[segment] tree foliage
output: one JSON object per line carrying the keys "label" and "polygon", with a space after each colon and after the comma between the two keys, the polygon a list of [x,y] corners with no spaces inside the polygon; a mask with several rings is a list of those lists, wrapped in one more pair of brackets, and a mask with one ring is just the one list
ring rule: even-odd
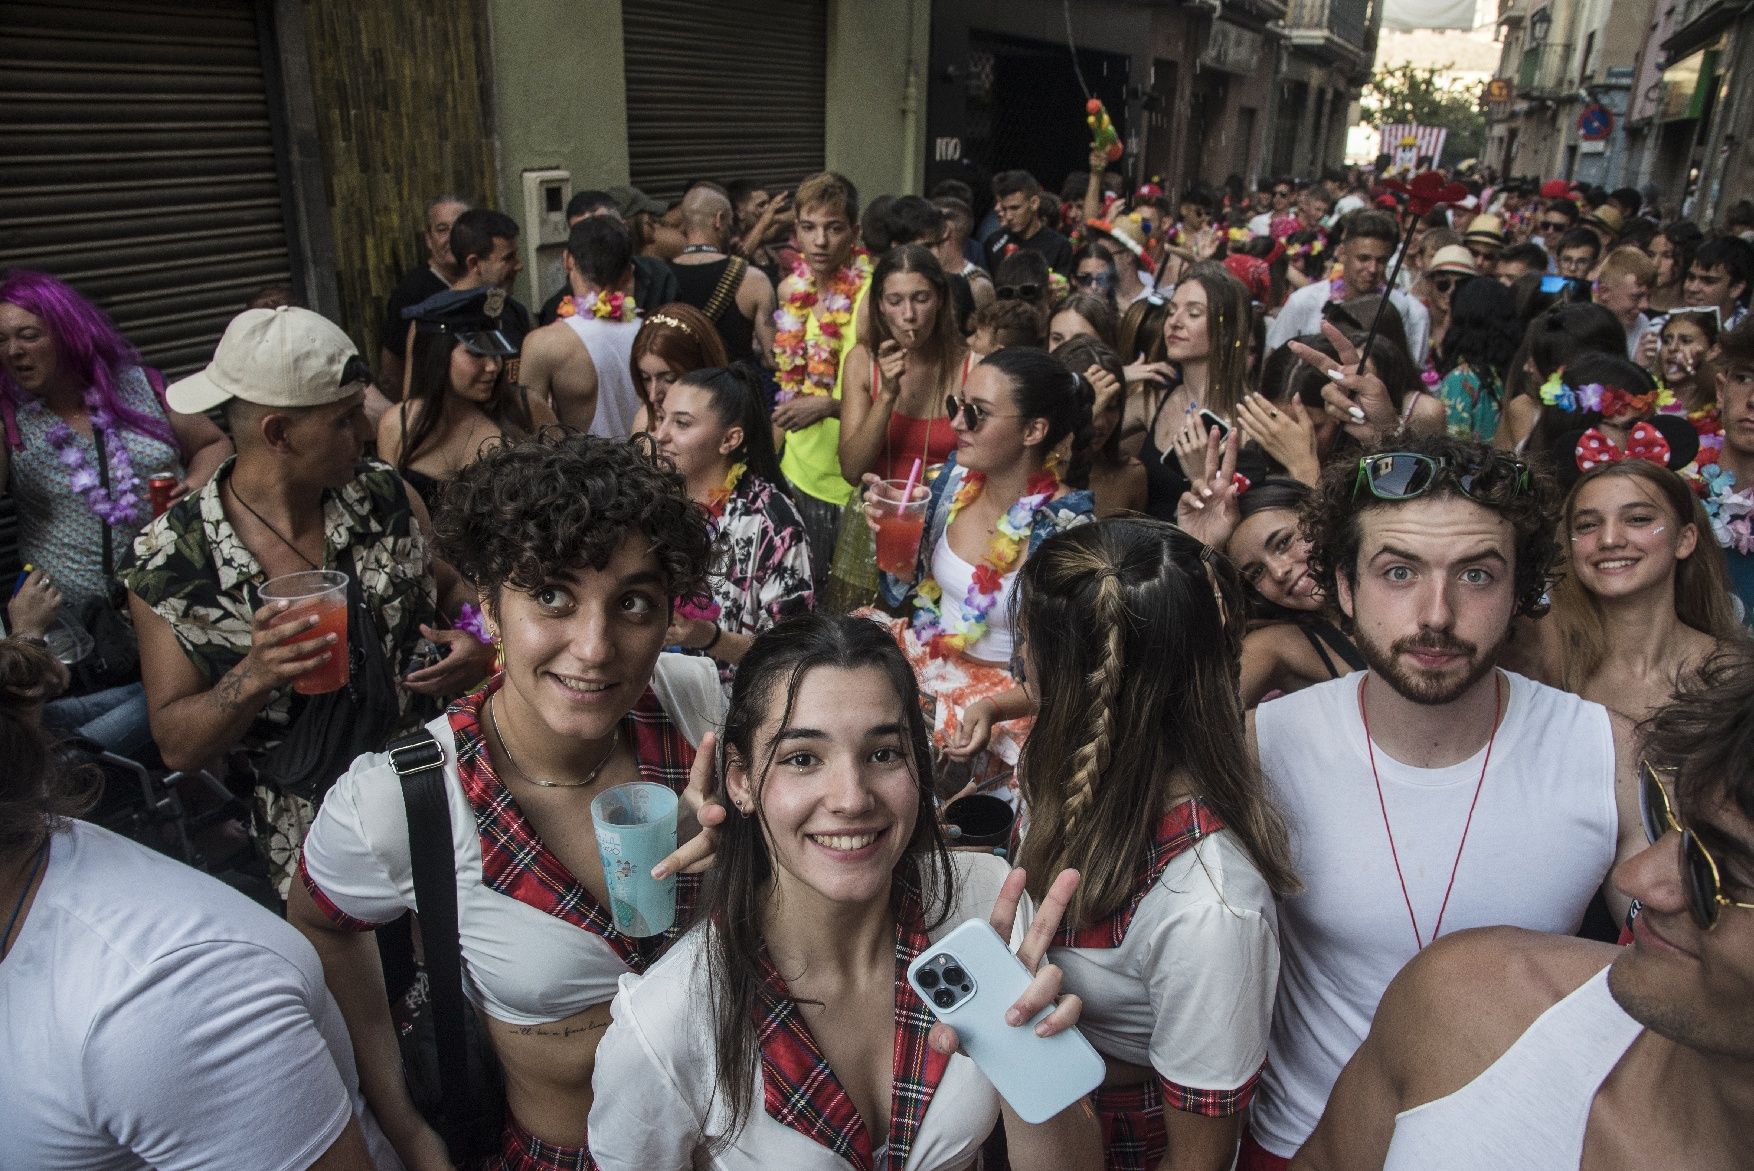
{"label": "tree foliage", "polygon": [[1377,68],[1360,97],[1363,121],[1374,127],[1409,122],[1449,129],[1440,165],[1450,165],[1467,158],[1479,158],[1485,144],[1486,124],[1476,86],[1456,86],[1446,79],[1450,67],[1425,67],[1406,63]]}

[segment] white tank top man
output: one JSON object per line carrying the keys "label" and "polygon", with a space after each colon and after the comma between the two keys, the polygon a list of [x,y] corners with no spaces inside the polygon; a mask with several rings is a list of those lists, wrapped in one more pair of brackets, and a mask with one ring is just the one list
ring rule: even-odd
{"label": "white tank top man", "polygon": [[[1350,466],[1330,468],[1319,490],[1311,563],[1348,618],[1369,669],[1265,704],[1254,715],[1255,740],[1265,776],[1292,829],[1294,863],[1305,888],[1280,904],[1281,974],[1267,1067],[1255,1100],[1239,1169],[1273,1168],[1295,1154],[1313,1131],[1341,1069],[1364,1039],[1382,994],[1398,971],[1438,937],[1469,927],[1512,925],[1545,932],[1574,933],[1616,859],[1642,847],[1628,731],[1602,707],[1494,667],[1515,618],[1539,602],[1553,549],[1553,499],[1550,487],[1509,456],[1482,445],[1436,436],[1395,441]],[[1612,894],[1609,907],[1623,918],[1629,901]]]}
{"label": "white tank top man", "polygon": [[1464,932],[1427,949],[1397,977],[1381,1001],[1367,1040],[1342,1073],[1318,1128],[1293,1164],[1300,1171],[1377,1168],[1399,1171],[1451,1171],[1511,1167],[1524,1171],[1603,1171],[1616,1168],[1730,1169],[1749,1166],[1748,1128],[1754,1118],[1754,927],[1754,747],[1754,663],[1741,656],[1711,663],[1650,724],[1642,748],[1658,768],[1642,775],[1649,847],[1615,869],[1615,886],[1640,901],[1629,948],[1504,928]]}
{"label": "white tank top man", "polygon": [[523,342],[519,376],[530,395],[547,400],[562,424],[604,437],[624,438],[631,434],[641,403],[632,373],[631,349],[641,324],[631,293],[634,278],[632,237],[624,224],[611,216],[589,216],[572,225],[563,264],[572,290],[572,313],[530,333]]}

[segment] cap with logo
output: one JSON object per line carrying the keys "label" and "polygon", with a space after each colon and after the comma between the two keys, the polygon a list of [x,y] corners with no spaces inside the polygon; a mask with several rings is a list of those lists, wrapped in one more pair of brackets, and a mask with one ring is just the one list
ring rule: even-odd
{"label": "cap with logo", "polygon": [[336,325],[313,311],[284,305],[274,309],[248,309],[230,321],[206,369],[169,385],[165,398],[172,409],[185,414],[202,413],[234,399],[269,407],[300,408],[326,405],[349,397],[353,386],[371,376],[353,341]]}
{"label": "cap with logo", "polygon": [[402,310],[403,319],[413,322],[417,334],[450,334],[471,353],[483,356],[513,357],[519,350],[502,331],[501,318],[507,299],[504,289],[480,287],[465,290],[446,290]]}

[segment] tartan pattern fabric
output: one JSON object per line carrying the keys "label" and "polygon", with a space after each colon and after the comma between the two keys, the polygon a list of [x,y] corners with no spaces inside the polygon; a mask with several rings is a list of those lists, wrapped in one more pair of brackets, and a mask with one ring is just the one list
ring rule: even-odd
{"label": "tartan pattern fabric", "polygon": [[[764,951],[762,958],[762,988],[751,1010],[759,1035],[765,1113],[834,1153],[860,1171],[875,1171],[873,1141],[863,1119],[821,1053],[783,979]],[[908,966],[929,944],[918,899],[904,888],[896,912],[895,1037],[887,1160],[888,1171],[902,1171],[948,1061],[925,1043],[933,1019],[904,977]]]}
{"label": "tartan pattern fabric", "polygon": [[[446,712],[454,735],[462,786],[476,817],[485,886],[601,937],[634,973],[642,973],[678,931],[642,940],[617,932],[610,914],[549,850],[525,818],[509,790],[493,771],[481,726],[482,708],[504,679],[500,675],[483,688],[454,702]],[[634,750],[641,779],[681,792],[686,785],[695,752],[648,687],[620,724]],[[677,891],[677,924],[686,922],[700,883],[695,876],[680,876]]]}
{"label": "tartan pattern fabric", "polygon": [[1185,1087],[1161,1077],[1156,1078],[1163,1105],[1183,1112],[1209,1117],[1228,1117],[1239,1113],[1246,1109],[1258,1084],[1261,1073],[1265,1067],[1265,1063],[1241,1086],[1226,1090],[1213,1090]]}
{"label": "tartan pattern fabric", "polygon": [[520,1127],[508,1111],[501,1135],[501,1150],[483,1160],[474,1171],[598,1171],[587,1147],[565,1147],[547,1143]]}
{"label": "tartan pattern fabric", "polygon": [[323,891],[308,872],[301,850],[296,866],[296,874],[315,906],[333,926],[344,930],[363,933],[375,931],[384,924],[372,923],[347,914]]}
{"label": "tartan pattern fabric", "polygon": [[1135,1084],[1099,1087],[1091,1096],[1101,1130],[1106,1171],[1150,1171],[1157,1166],[1168,1146],[1161,1093],[1156,1080],[1147,1080]]}
{"label": "tartan pattern fabric", "polygon": [[1147,863],[1140,871],[1127,902],[1118,910],[1104,919],[1078,927],[1063,927],[1056,937],[1054,946],[1099,949],[1116,948],[1123,942],[1139,905],[1150,891],[1170,861],[1208,836],[1225,828],[1216,812],[1197,797],[1175,805],[1162,816],[1155,830]]}

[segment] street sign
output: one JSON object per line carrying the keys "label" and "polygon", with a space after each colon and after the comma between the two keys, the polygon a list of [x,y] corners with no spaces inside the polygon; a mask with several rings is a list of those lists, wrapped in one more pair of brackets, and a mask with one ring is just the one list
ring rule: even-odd
{"label": "street sign", "polygon": [[1609,138],[1615,125],[1612,113],[1599,103],[1593,103],[1585,108],[1580,115],[1577,122],[1578,133],[1581,140],[1587,142],[1599,142]]}

